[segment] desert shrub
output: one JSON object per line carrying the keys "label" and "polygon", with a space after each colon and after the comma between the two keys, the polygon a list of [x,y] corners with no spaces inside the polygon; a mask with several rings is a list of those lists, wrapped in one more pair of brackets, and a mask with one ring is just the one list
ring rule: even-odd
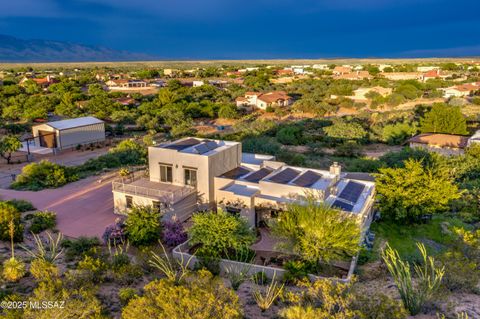
{"label": "desert shrub", "polygon": [[417,277],[414,283],[409,263],[401,259],[397,251],[393,249],[387,244],[387,248],[382,253],[382,257],[386,265],[396,284],[404,305],[409,311],[411,315],[416,315],[421,311],[426,301],[430,299],[435,291],[439,288],[445,273],[445,267],[436,267],[434,257],[428,256],[424,244],[417,243],[417,246],[423,258],[423,265],[414,264],[414,270]]}
{"label": "desert shrub", "polygon": [[195,214],[192,218],[193,224],[188,232],[191,239],[190,244],[199,246],[196,252],[199,256],[218,258],[230,252],[246,250],[255,241],[255,235],[250,229],[246,220],[242,218],[234,216],[219,209],[217,213],[211,212]]}
{"label": "desert shrub", "polygon": [[46,160],[43,160],[38,163],[31,163],[23,167],[21,174],[17,176],[15,181],[11,184],[11,188],[21,190],[27,190],[36,191],[47,188],[57,188],[71,182],[78,180],[78,175],[75,174],[74,169],[50,162]]}
{"label": "desert shrub", "polygon": [[0,240],[5,241],[10,240],[10,229],[9,225],[11,221],[13,221],[14,229],[13,240],[18,242],[23,240],[23,226],[21,223],[21,215],[17,208],[13,204],[6,202],[0,202]]}
{"label": "desert shrub", "polygon": [[301,127],[297,126],[290,125],[279,129],[276,134],[276,138],[279,143],[287,145],[297,145],[302,143],[303,135],[303,131]]}
{"label": "desert shrub", "polygon": [[256,273],[252,276],[252,281],[253,281],[259,285],[265,285],[269,283],[269,280],[265,272],[261,271]]}
{"label": "desert shrub", "polygon": [[29,230],[33,233],[37,234],[44,230],[54,228],[56,225],[56,215],[54,212],[44,211],[42,212],[38,212],[34,214],[33,215],[31,223]]}
{"label": "desert shrub", "polygon": [[312,267],[311,264],[303,261],[297,260],[290,260],[292,261],[287,261],[283,266],[283,267],[286,271],[286,272],[283,277],[284,282],[293,283],[297,281],[297,280],[301,280],[307,277],[310,272]]}
{"label": "desert shrub", "polygon": [[114,222],[114,223],[107,226],[102,236],[102,238],[105,244],[112,244],[124,242],[126,238],[125,229],[125,225],[123,221],[119,219]]}
{"label": "desert shrub", "polygon": [[363,314],[362,318],[369,319],[402,319],[407,318],[408,314],[401,302],[381,293],[376,293],[374,297],[364,294],[356,293],[352,304],[352,308],[359,310]]}
{"label": "desert shrub", "polygon": [[125,229],[128,239],[133,245],[138,246],[147,245],[152,243],[160,238],[161,233],[160,212],[151,206],[134,206],[128,213],[127,219],[125,221]]}
{"label": "desert shrub", "polygon": [[135,297],[137,293],[135,289],[133,288],[127,287],[125,288],[120,288],[118,294],[118,295],[120,302],[122,305],[123,306],[127,305],[129,301]]}
{"label": "desert shrub", "polygon": [[242,141],[242,150],[245,152],[264,154],[276,155],[281,150],[281,146],[274,138],[262,136],[263,137],[251,137],[247,138]]}
{"label": "desert shrub", "polygon": [[10,258],[4,261],[3,266],[3,275],[4,279],[11,282],[15,282],[22,278],[25,274],[25,264],[21,261],[13,257]]}
{"label": "desert shrub", "polygon": [[221,271],[220,264],[220,258],[213,257],[209,257],[201,256],[202,257],[197,257],[197,262],[195,265],[195,269],[198,270],[203,270],[201,269],[207,270],[211,273],[216,276],[220,275]]}
{"label": "desert shrub", "polygon": [[207,271],[200,271],[195,274],[192,274],[190,278],[180,285],[167,279],[162,279],[153,281],[146,285],[142,296],[131,299],[127,306],[122,309],[122,318],[127,319],[132,319],[143,318],[147,313],[149,318],[204,319],[204,318],[217,319],[238,319],[242,318],[241,307],[237,296],[231,289],[227,288],[219,278],[213,276]]}
{"label": "desert shrub", "polygon": [[278,160],[282,161],[290,165],[297,166],[302,166],[304,165],[306,161],[306,157],[302,154],[288,151],[281,151],[281,152],[277,154]]}
{"label": "desert shrub", "polygon": [[167,221],[163,223],[162,241],[168,246],[174,247],[186,241],[188,236],[183,227],[183,225],[180,221],[176,220],[177,221]]}
{"label": "desert shrub", "polygon": [[89,274],[92,281],[95,282],[99,282],[103,281],[103,273],[107,268],[107,267],[106,263],[99,258],[92,257],[87,255],[85,255],[83,259],[78,264],[77,270],[84,271]]}
{"label": "desert shrub", "polygon": [[445,268],[445,274],[442,283],[446,288],[452,291],[470,292],[474,292],[480,280],[480,271],[477,263],[473,260],[467,257],[460,251],[447,251],[438,258],[440,262]]}
{"label": "desert shrub", "polygon": [[362,155],[362,149],[358,143],[354,141],[347,141],[342,143],[335,147],[334,155],[338,156],[351,157],[358,157]]}
{"label": "desert shrub", "polygon": [[18,199],[7,200],[6,202],[13,205],[19,212],[24,212],[36,210],[32,203],[26,200]]}
{"label": "desert shrub", "polygon": [[59,268],[52,263],[44,259],[37,258],[32,261],[30,265],[30,269],[29,270],[33,277],[38,280],[40,281],[44,281],[59,277]]}
{"label": "desert shrub", "polygon": [[81,256],[93,248],[99,246],[100,242],[97,237],[79,237],[78,239],[72,240],[67,239],[62,242],[61,245],[65,250],[65,256],[67,260],[72,260]]}
{"label": "desert shrub", "polygon": [[128,285],[133,284],[136,280],[141,278],[144,274],[143,270],[138,264],[128,264],[124,264],[116,267],[110,274],[113,278],[114,282],[117,282],[122,285]]}
{"label": "desert shrub", "polygon": [[280,284],[276,279],[275,281],[275,274],[271,282],[267,287],[263,288],[258,288],[254,290],[252,294],[254,299],[259,307],[262,311],[262,312],[267,310],[271,307],[278,297],[283,293],[284,283]]}

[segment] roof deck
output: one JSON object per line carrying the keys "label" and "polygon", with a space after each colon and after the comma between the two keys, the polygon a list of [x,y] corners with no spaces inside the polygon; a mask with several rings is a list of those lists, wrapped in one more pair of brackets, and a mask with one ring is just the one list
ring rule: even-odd
{"label": "roof deck", "polygon": [[161,148],[174,150],[178,152],[185,153],[202,155],[207,156],[218,153],[228,148],[239,144],[238,142],[224,141],[220,140],[216,140],[197,138],[193,138],[189,137],[172,142],[168,143],[161,144],[156,147]]}

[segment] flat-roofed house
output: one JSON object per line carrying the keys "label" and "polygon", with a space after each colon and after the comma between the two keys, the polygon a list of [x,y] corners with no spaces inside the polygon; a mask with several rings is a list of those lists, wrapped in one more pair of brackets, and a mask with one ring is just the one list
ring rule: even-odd
{"label": "flat-roofed house", "polygon": [[91,116],[77,118],[57,121],[49,122],[33,126],[32,131],[36,147],[37,146],[60,150],[74,147],[81,145],[101,142],[105,141],[105,124],[103,121]]}
{"label": "flat-roofed house", "polygon": [[242,153],[241,143],[197,138],[186,138],[176,141],[149,148],[149,176],[127,181],[117,181],[113,183],[115,213],[125,213],[133,205],[154,205],[165,211],[164,218],[187,219],[198,207],[207,208],[219,207],[230,213],[241,216],[247,220],[251,227],[259,226],[270,218],[274,218],[278,212],[284,209],[285,205],[293,201],[303,202],[308,195],[312,193],[317,201],[350,213],[364,225],[369,225],[372,217],[372,208],[374,200],[375,184],[370,180],[343,173],[338,164],[331,165],[330,170],[322,170],[290,166],[275,160],[275,156],[246,153]]}
{"label": "flat-roofed house", "polygon": [[463,97],[468,96],[473,92],[479,90],[480,90],[480,84],[478,83],[467,83],[465,84],[457,85],[455,86],[443,89],[445,98],[456,97]]}

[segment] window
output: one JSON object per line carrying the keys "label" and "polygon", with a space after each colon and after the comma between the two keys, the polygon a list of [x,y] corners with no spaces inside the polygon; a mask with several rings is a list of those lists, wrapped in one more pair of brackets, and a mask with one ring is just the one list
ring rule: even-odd
{"label": "window", "polygon": [[196,169],[184,169],[184,184],[189,186],[196,187],[197,185],[197,173]]}
{"label": "window", "polygon": [[132,208],[133,204],[133,200],[132,196],[125,196],[126,202],[126,207],[128,208]]}
{"label": "window", "polygon": [[163,208],[163,204],[159,201],[152,201],[152,207],[159,212],[161,212]]}
{"label": "window", "polygon": [[170,165],[160,164],[160,180],[161,182],[165,182],[172,183],[173,180],[172,175],[172,166]]}

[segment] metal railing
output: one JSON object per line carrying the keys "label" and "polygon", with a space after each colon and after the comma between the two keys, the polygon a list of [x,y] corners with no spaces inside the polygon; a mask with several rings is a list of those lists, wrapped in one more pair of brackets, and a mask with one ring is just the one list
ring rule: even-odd
{"label": "metal railing", "polygon": [[154,198],[158,198],[161,202],[168,203],[174,203],[195,192],[195,188],[191,187],[184,186],[178,189],[174,190],[167,190],[169,191],[148,187],[135,185],[131,185],[132,182],[138,180],[142,178],[149,178],[144,173],[138,172],[134,172],[137,174],[132,174],[132,177],[127,177],[112,182],[112,190],[120,192],[137,196],[147,197]]}

